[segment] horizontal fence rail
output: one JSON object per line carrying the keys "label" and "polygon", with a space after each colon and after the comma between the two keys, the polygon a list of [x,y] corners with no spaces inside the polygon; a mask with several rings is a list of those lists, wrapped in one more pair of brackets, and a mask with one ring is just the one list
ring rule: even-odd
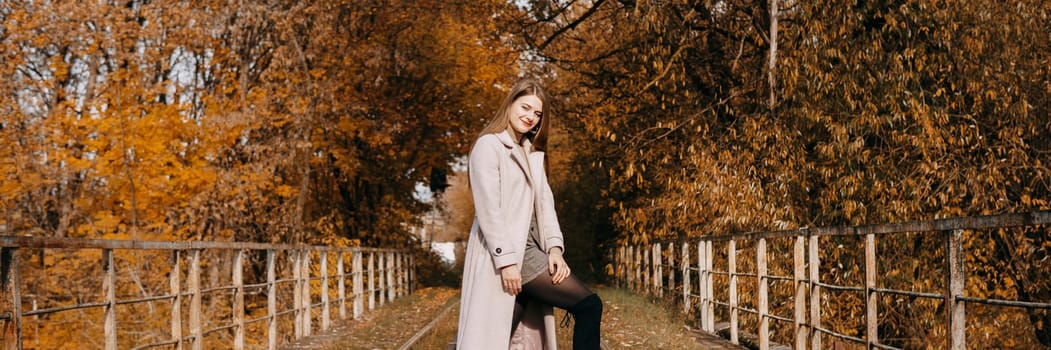
{"label": "horizontal fence rail", "polygon": [[[702,330],[714,333],[722,330],[733,343],[741,343],[742,332],[739,319],[744,314],[755,318],[755,346],[761,349],[771,349],[771,321],[783,323],[791,329],[787,348],[804,349],[822,349],[823,334],[842,341],[856,343],[866,348],[899,349],[880,341],[879,299],[886,296],[902,296],[942,303],[946,345],[933,345],[955,350],[966,349],[967,304],[976,304],[1047,310],[1051,308],[1051,300],[1037,301],[1004,300],[966,296],[965,252],[963,246],[964,232],[1016,228],[1033,228],[1051,226],[1051,211],[1033,212],[876,225],[806,228],[795,230],[707,236],[694,239],[638,245],[620,245],[607,252],[613,278],[621,287],[658,297],[674,292],[674,299],[699,323]],[[877,268],[877,237],[894,234],[913,234],[939,237],[943,250],[944,285],[937,291],[915,291],[880,287],[882,280]],[[823,282],[820,257],[835,247],[822,246],[819,238],[854,237],[862,240],[863,252],[858,253],[863,276],[861,285],[840,285]],[[838,293],[853,293],[863,296],[863,318],[860,322],[861,337],[822,327],[822,314],[830,304],[835,304]],[[767,252],[769,241],[783,240],[789,248],[773,257],[790,257],[790,261],[770,260],[772,254]],[[785,283],[789,300],[770,300],[770,283]],[[768,267],[772,261],[790,266],[790,275],[774,275]],[[742,279],[751,283],[754,300],[742,300],[740,296]],[[747,262],[754,272],[740,272],[739,256],[753,254],[754,261]],[[772,301],[788,306],[789,314],[774,314],[770,307]],[[746,243],[749,247],[746,252],[737,247]],[[676,289],[675,280],[681,281],[681,286]],[[722,316],[717,327],[716,316]]]}
{"label": "horizontal fence rail", "polygon": [[[40,340],[60,335],[83,346],[113,349],[175,348],[182,349],[231,348],[273,348],[330,328],[334,317],[356,319],[380,305],[411,293],[415,286],[415,261],[409,250],[232,242],[180,242],[107,240],[20,236],[0,236],[0,274],[4,295],[0,320],[3,330],[0,349],[48,348]],[[84,285],[102,285],[99,290],[85,291]]]}

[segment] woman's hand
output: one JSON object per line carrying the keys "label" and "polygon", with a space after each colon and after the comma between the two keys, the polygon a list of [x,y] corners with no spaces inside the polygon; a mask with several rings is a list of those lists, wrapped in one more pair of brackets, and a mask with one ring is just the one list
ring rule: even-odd
{"label": "woman's hand", "polygon": [[501,273],[502,283],[505,291],[512,295],[516,295],[520,293],[522,289],[522,279],[519,266],[516,264],[503,267],[500,271]]}
{"label": "woman's hand", "polygon": [[565,280],[570,274],[570,270],[562,255],[562,249],[559,247],[554,247],[549,254],[549,272],[552,276],[552,284],[558,284]]}

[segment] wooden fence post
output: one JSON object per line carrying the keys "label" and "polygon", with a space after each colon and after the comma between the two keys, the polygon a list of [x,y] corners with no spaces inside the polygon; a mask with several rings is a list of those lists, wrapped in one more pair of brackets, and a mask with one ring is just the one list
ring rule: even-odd
{"label": "wooden fence post", "polygon": [[391,287],[388,292],[390,296],[390,300],[392,301],[400,297],[400,291],[401,287],[400,282],[399,254],[393,251],[389,253],[388,264],[390,266],[390,270],[389,275],[392,276],[390,285]]}
{"label": "wooden fence post", "polygon": [[321,286],[322,317],[321,320],[322,324],[320,330],[325,331],[329,329],[331,323],[330,312],[330,302],[328,286],[329,282],[327,258],[327,251],[323,250],[319,251],[320,257]]}
{"label": "wooden fence post", "polygon": [[171,268],[169,278],[169,285],[172,298],[170,303],[171,311],[170,327],[171,333],[171,338],[174,343],[175,350],[181,350],[183,347],[182,337],[181,308],[182,303],[181,280],[181,263],[179,250],[173,250],[171,256]]}
{"label": "wooden fence post", "polygon": [[641,246],[636,246],[635,253],[635,260],[634,262],[636,274],[634,284],[636,288],[636,292],[641,293],[645,292],[644,268],[644,261],[643,246],[639,245]]}
{"label": "wooden fence post", "polygon": [[407,254],[403,252],[398,254],[402,257],[398,261],[403,265],[398,269],[402,271],[402,296],[405,296],[411,294],[411,291],[409,287],[408,278],[410,270],[409,267],[408,258]]}
{"label": "wooden fence post", "polygon": [[403,252],[398,252],[400,257],[398,261],[400,265],[398,267],[401,272],[401,291],[403,296],[410,294],[408,279],[409,272],[408,265],[409,267],[408,259],[407,255]]}
{"label": "wooden fence post", "polygon": [[793,283],[795,287],[794,310],[794,317],[793,324],[795,332],[795,349],[805,349],[807,341],[806,320],[806,304],[805,299],[806,295],[805,272],[805,238],[802,234],[795,237],[794,252],[794,266]]}
{"label": "wooden fence post", "polygon": [[302,298],[303,294],[301,290],[303,289],[302,268],[302,253],[298,250],[290,252],[291,257],[293,264],[292,270],[293,274],[293,309],[295,310],[293,313],[293,320],[294,336],[296,340],[300,339],[304,336],[303,329],[302,317],[303,309],[303,302]]}
{"label": "wooden fence post", "polygon": [[232,281],[234,284],[234,297],[232,309],[234,329],[234,341],[233,348],[236,350],[243,350],[245,346],[245,318],[244,295],[243,268],[243,264],[244,250],[239,249],[235,251],[232,272]]}
{"label": "wooden fence post", "polygon": [[6,266],[10,272],[8,284],[10,291],[12,307],[12,321],[14,328],[14,340],[3,339],[2,345],[5,349],[14,348],[12,349],[23,350],[23,344],[22,305],[20,275],[20,269],[19,248],[9,248],[5,247],[0,249],[0,255],[10,256],[10,265]]}
{"label": "wooden fence post", "polygon": [[702,330],[709,332],[714,331],[708,328],[707,319],[708,312],[707,307],[709,301],[707,287],[708,269],[706,264],[707,260],[707,244],[704,240],[699,240],[697,246],[698,262],[697,260],[698,272],[698,286],[699,302],[701,326]]}
{"label": "wooden fence post", "polygon": [[653,279],[653,287],[652,289],[658,297],[663,296],[663,279],[662,281],[663,273],[663,256],[660,243],[653,244],[652,253],[652,259],[653,271],[652,275]]}
{"label": "wooden fence post", "polygon": [[394,276],[395,272],[394,267],[394,259],[395,255],[392,251],[388,251],[387,256],[386,262],[387,290],[387,301],[393,302],[396,295],[395,293],[397,286],[395,286],[394,281],[395,281]]}
{"label": "wooden fence post", "polygon": [[821,325],[821,288],[819,284],[819,268],[820,264],[819,253],[819,235],[810,235],[809,253],[810,275],[810,304],[811,342],[810,349],[821,349],[821,334],[818,329]]}
{"label": "wooden fence post", "polygon": [[266,258],[267,280],[268,325],[268,350],[275,350],[277,346],[278,336],[277,310],[276,295],[277,289],[276,284],[275,251],[268,248]]}
{"label": "wooden fence post", "polygon": [[203,350],[203,333],[201,320],[202,306],[202,292],[200,286],[200,282],[201,266],[200,261],[201,249],[193,249],[191,252],[190,272],[188,278],[188,283],[189,293],[191,293],[189,321],[189,329],[192,337],[191,350]]}
{"label": "wooden fence post", "polygon": [[301,277],[303,281],[301,292],[303,293],[302,300],[304,309],[302,314],[303,334],[305,338],[312,334],[312,319],[311,315],[312,311],[312,306],[310,270],[310,249],[304,249],[301,253],[302,260],[301,265],[302,270]]}
{"label": "wooden fence post", "polygon": [[651,243],[647,246],[646,253],[645,262],[647,265],[645,282],[647,287],[646,290],[649,295],[653,296],[657,294],[657,285],[655,275],[657,275],[657,271],[658,265],[655,260],[656,245]]}
{"label": "wooden fence post", "polygon": [[643,246],[640,245],[635,247],[635,254],[633,262],[635,273],[633,281],[633,285],[635,286],[634,291],[637,293],[644,293],[643,278]]}
{"label": "wooden fence post", "polygon": [[675,247],[675,242],[670,242],[667,249],[668,263],[667,290],[671,293],[675,293],[675,288],[676,280],[675,275],[677,271],[675,263],[676,252]]}
{"label": "wooden fence post", "polygon": [[713,273],[712,275],[714,260],[714,242],[710,240],[706,242],[706,268],[708,272],[706,274],[706,291],[709,302],[707,304],[707,314],[708,330],[714,332],[715,328],[715,314],[714,310],[715,306],[714,302]]}
{"label": "wooden fence post", "polygon": [[632,264],[634,251],[631,245],[625,247],[624,272],[624,287],[628,290],[633,290],[631,283],[631,278],[633,275],[634,270]]}
{"label": "wooden fence post", "polygon": [[626,280],[628,289],[633,291],[638,292],[636,284],[636,280],[639,275],[639,272],[637,268],[638,252],[634,246],[628,246],[628,251],[627,280]]}
{"label": "wooden fence post", "polygon": [[736,262],[736,243],[734,239],[730,239],[728,243],[727,253],[728,253],[729,296],[730,314],[730,339],[732,343],[739,344],[738,324],[738,304],[737,285]]}
{"label": "wooden fence post", "polygon": [[767,278],[768,268],[767,263],[767,242],[765,237],[760,237],[757,244],[757,272],[758,294],[758,321],[759,329],[758,333],[759,347],[762,350],[767,350],[770,346],[770,339],[768,311],[769,306],[768,293],[768,286],[769,282]]}
{"label": "wooden fence post", "polygon": [[949,273],[947,277],[946,310],[947,321],[950,332],[948,339],[948,348],[954,350],[962,350],[966,348],[966,322],[965,303],[958,299],[965,294],[965,273],[964,266],[965,262],[962,247],[963,230],[953,230],[946,233],[947,259]]}
{"label": "wooden fence post", "polygon": [[634,255],[634,251],[633,246],[626,246],[624,265],[625,265],[624,280],[625,287],[626,289],[634,291],[632,284],[632,278],[634,275],[633,259]]}
{"label": "wooden fence post", "polygon": [[398,252],[393,252],[394,260],[395,282],[396,287],[395,290],[395,298],[399,298],[404,295],[404,290],[403,292],[404,284],[404,277],[402,267],[402,255]]}
{"label": "wooden fence post", "polygon": [[644,293],[643,280],[643,264],[643,245],[639,245],[635,247],[633,262],[634,270],[635,274],[632,282],[634,286],[633,290],[637,293]]}
{"label": "wooden fence post", "polygon": [[642,266],[643,275],[642,280],[642,290],[647,294],[652,295],[652,289],[651,285],[652,281],[650,275],[653,268],[652,264],[651,255],[653,250],[652,245],[648,245],[647,249],[643,249]]}
{"label": "wooden fence post", "polygon": [[337,267],[338,283],[339,313],[339,320],[346,320],[346,306],[345,283],[344,260],[344,250],[337,251]]}
{"label": "wooden fence post", "polygon": [[684,312],[689,314],[691,305],[690,301],[691,281],[690,271],[689,246],[689,242],[684,242],[681,247],[682,253],[681,259],[680,261],[683,279],[682,283],[683,289],[683,298]]}
{"label": "wooden fence post", "polygon": [[352,260],[353,288],[354,299],[353,308],[353,318],[357,319],[361,316],[364,307],[363,290],[362,252],[359,250],[354,250]]}
{"label": "wooden fence post", "polygon": [[117,330],[115,287],[115,262],[112,249],[102,249],[102,262],[104,274],[103,279],[103,286],[102,290],[105,303],[104,312],[104,349],[111,350],[117,349]]}
{"label": "wooden fence post", "polygon": [[375,253],[371,251],[369,252],[368,263],[368,311],[374,310],[375,306]]}
{"label": "wooden fence post", "polygon": [[634,251],[633,246],[626,246],[625,269],[625,287],[629,290],[634,291],[632,283],[632,278],[634,275],[634,258]]}
{"label": "wooden fence post", "polygon": [[871,350],[878,341],[878,326],[877,307],[878,295],[875,289],[877,285],[876,281],[877,275],[875,234],[870,233],[865,235],[865,284],[866,306],[866,337],[867,347]]}
{"label": "wooden fence post", "polygon": [[382,307],[386,302],[386,284],[386,252],[378,252],[377,257],[378,293],[379,305]]}

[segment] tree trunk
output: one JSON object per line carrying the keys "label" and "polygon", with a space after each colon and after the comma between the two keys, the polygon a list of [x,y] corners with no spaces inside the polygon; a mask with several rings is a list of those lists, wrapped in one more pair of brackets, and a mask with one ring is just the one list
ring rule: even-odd
{"label": "tree trunk", "polygon": [[776,78],[776,60],[777,48],[778,26],[778,0],[769,0],[769,18],[770,22],[769,29],[769,52],[767,69],[769,93],[768,108],[773,116],[776,104],[776,96],[775,89],[777,85]]}

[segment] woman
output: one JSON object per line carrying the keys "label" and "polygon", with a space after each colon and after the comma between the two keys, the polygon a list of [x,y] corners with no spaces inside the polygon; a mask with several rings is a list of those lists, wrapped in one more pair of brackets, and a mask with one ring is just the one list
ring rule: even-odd
{"label": "woman", "polygon": [[525,79],[516,83],[474,145],[469,158],[469,177],[474,201],[476,217],[470,233],[465,260],[457,348],[468,350],[484,350],[517,348],[556,349],[552,305],[565,309],[575,317],[573,349],[599,349],[602,303],[598,296],[587,288],[572,274],[562,255],[564,251],[563,239],[554,208],[554,202],[544,166],[551,113],[544,113],[547,100],[542,88],[535,80]]}

